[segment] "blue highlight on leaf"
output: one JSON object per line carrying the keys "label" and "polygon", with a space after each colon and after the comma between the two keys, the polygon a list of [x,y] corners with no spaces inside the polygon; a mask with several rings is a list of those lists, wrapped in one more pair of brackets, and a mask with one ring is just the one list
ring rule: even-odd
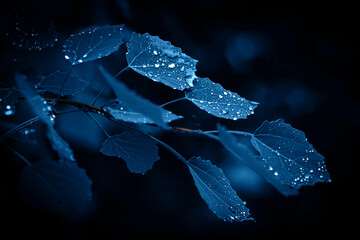
{"label": "blue highlight on leaf", "polygon": [[[134,111],[126,105],[124,103],[117,101],[103,107],[106,112],[107,112],[113,117],[117,120],[134,123],[141,124],[155,124],[155,122],[151,119],[143,114]],[[169,123],[176,120],[183,118],[183,117],[172,113],[172,112],[161,108],[161,112],[162,118],[165,123]]]}

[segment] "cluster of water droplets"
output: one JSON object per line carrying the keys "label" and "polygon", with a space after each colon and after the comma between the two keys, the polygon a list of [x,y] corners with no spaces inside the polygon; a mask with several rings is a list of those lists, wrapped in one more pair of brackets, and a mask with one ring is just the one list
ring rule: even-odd
{"label": "cluster of water droplets", "polygon": [[170,42],[161,40],[159,37],[146,34],[143,35],[134,33],[131,40],[128,44],[127,60],[130,67],[139,73],[155,81],[160,82],[175,89],[182,90],[193,86],[193,81],[195,78],[196,66],[197,60],[193,59],[182,52],[180,48],[173,46]]}
{"label": "cluster of water droplets", "polygon": [[41,16],[33,23],[34,19],[27,16],[21,16],[16,14],[10,18],[5,35],[10,40],[12,45],[19,49],[26,50],[36,50],[40,51],[46,48],[53,47],[58,40],[58,35],[51,20],[45,17]]}
{"label": "cluster of water droplets", "polygon": [[214,83],[210,79],[206,78],[199,78],[194,81],[194,87],[186,92],[186,97],[193,102],[202,109],[215,116],[235,120],[247,118],[246,117],[251,114],[254,114],[254,110],[258,103],[246,100],[246,99],[241,97],[236,93],[226,90],[219,84]]}
{"label": "cluster of water droplets", "polygon": [[291,127],[289,124],[285,124],[281,119],[270,123],[264,123],[259,129],[255,131],[253,141],[258,151],[260,152],[265,165],[263,166],[271,173],[282,183],[298,190],[302,185],[312,185],[318,182],[327,181],[331,181],[324,162],[324,157],[315,150],[305,137],[304,133]]}

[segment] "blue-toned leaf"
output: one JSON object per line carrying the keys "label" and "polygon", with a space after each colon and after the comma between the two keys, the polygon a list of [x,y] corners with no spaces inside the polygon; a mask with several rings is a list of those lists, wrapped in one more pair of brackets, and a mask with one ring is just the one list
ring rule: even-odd
{"label": "blue-toned leaf", "polygon": [[199,157],[192,157],[187,163],[188,167],[201,196],[207,204],[210,209],[222,220],[232,222],[241,222],[245,220],[251,220],[249,211],[245,204],[238,196],[231,186],[228,180],[221,169],[212,164],[209,160],[203,160]]}
{"label": "blue-toned leaf", "polygon": [[13,115],[15,112],[16,107],[15,105],[17,101],[17,95],[15,91],[11,88],[4,85],[2,84],[4,83],[0,83],[0,116],[6,115],[5,116]]}
{"label": "blue-toned leaf", "polygon": [[69,145],[58,133],[54,128],[53,126],[48,126],[47,132],[47,136],[51,144],[53,149],[57,152],[60,158],[61,159],[66,160],[75,161],[75,160],[72,149],[71,149]]}
{"label": "blue-toned leaf", "polygon": [[118,50],[123,41],[123,25],[107,25],[105,26],[94,26],[90,27],[70,36],[65,42],[63,47],[63,51],[65,54],[65,58],[69,60],[73,66],[81,63],[98,59],[109,55],[114,52]]}
{"label": "blue-toned leaf", "polygon": [[16,74],[15,79],[19,88],[22,92],[24,96],[29,104],[32,110],[36,115],[40,117],[41,121],[47,125],[47,136],[50,142],[52,147],[58,154],[63,160],[75,161],[72,150],[70,148],[67,142],[61,138],[54,128],[54,122],[55,116],[53,112],[52,106],[49,105],[46,100],[45,100],[39,95],[37,93],[27,82],[26,75]]}
{"label": "blue-toned leaf", "polygon": [[217,127],[219,135],[219,140],[222,145],[230,152],[242,162],[252,169],[258,174],[263,177],[271,184],[281,193],[286,196],[294,195],[298,193],[297,191],[289,186],[282,183],[279,180],[263,161],[262,158],[253,151],[250,148],[239,141],[237,139],[234,135],[227,131],[225,127],[218,125]]}
{"label": "blue-toned leaf", "polygon": [[92,200],[91,186],[92,182],[87,176],[84,170],[78,167],[76,163],[65,161],[58,163],[56,161],[44,160],[25,166],[20,176],[19,183],[19,188],[22,195],[28,203],[39,209],[52,212],[58,214],[75,217],[82,213],[88,207]]}
{"label": "blue-toned leaf", "polygon": [[[106,107],[105,105],[104,110],[107,112],[116,119],[128,122],[143,124],[153,124],[154,122],[153,120],[140,113],[134,111],[126,106],[124,103],[120,102],[115,102]],[[175,120],[181,119],[183,117],[172,113],[172,112],[161,108],[161,112],[162,116],[164,122],[167,123],[171,122]]]}
{"label": "blue-toned leaf", "polygon": [[331,180],[326,168],[323,156],[317,152],[307,140],[304,133],[294,128],[290,124],[286,124],[282,119],[270,122],[266,120],[254,133],[251,140],[252,144],[260,154],[264,163],[265,168],[275,176],[281,183],[289,186],[298,189],[305,185],[312,185],[318,182],[330,182]]}
{"label": "blue-toned leaf", "polygon": [[112,88],[115,94],[119,101],[123,103],[134,111],[142,114],[150,119],[156,124],[163,127],[167,127],[162,115],[162,109],[158,106],[150,102],[149,100],[145,99],[131,90],[125,85],[116,79],[110,74],[104,70],[102,66],[99,68],[101,72],[109,84]]}
{"label": "blue-toned leaf", "polygon": [[49,126],[53,126],[54,122],[54,116],[52,108],[50,105],[48,105],[47,101],[42,98],[30,85],[27,81],[26,75],[16,74],[15,77],[18,87],[23,94],[35,115],[39,116],[42,121],[47,125]]}
{"label": "blue-toned leaf", "polygon": [[203,110],[217,117],[229,119],[234,120],[247,118],[247,116],[254,113],[254,109],[257,107],[258,103],[251,101],[245,100],[247,99],[241,97],[236,93],[226,90],[219,84],[216,84],[207,78],[197,78],[194,82],[194,87],[186,91],[185,96],[196,105]]}
{"label": "blue-toned leaf", "polygon": [[62,86],[62,85],[64,81],[64,85],[61,91],[60,95],[64,96],[65,95],[74,95],[79,93],[85,89],[88,86],[89,82],[83,80],[78,76],[70,74],[66,72],[55,71],[47,76],[43,76],[40,83],[37,86],[49,92],[56,94],[58,94]]}
{"label": "blue-toned leaf", "polygon": [[58,40],[58,34],[55,29],[53,21],[47,16],[43,14],[41,14],[34,12],[23,14],[23,15],[18,14],[14,14],[6,18],[5,29],[6,33],[6,37],[10,40],[12,45],[18,49],[25,50],[36,50],[40,51],[46,48],[52,47]]}
{"label": "blue-toned leaf", "polygon": [[133,33],[130,41],[127,45],[128,51],[126,56],[129,67],[135,71],[153,80],[164,84],[175,89],[181,90],[192,87],[192,83],[195,78],[196,66],[197,61],[183,53],[180,48],[173,46],[169,41],[165,41],[156,36],[152,36],[147,33],[142,35],[142,34]]}
{"label": "blue-toned leaf", "polygon": [[104,141],[102,149],[100,150],[104,155],[121,157],[125,161],[128,168],[131,172],[145,174],[145,172],[152,168],[153,164],[159,159],[158,153],[157,142],[151,138],[141,133],[133,131],[126,131],[120,134],[117,134],[108,138]]}

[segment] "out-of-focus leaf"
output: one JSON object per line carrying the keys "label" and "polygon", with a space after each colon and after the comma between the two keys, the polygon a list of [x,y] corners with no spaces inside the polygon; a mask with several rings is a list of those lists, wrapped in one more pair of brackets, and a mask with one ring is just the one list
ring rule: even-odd
{"label": "out-of-focus leaf", "polygon": [[47,136],[53,148],[63,160],[75,161],[72,150],[70,148],[67,142],[58,134],[54,128],[54,123],[55,115],[53,114],[53,110],[51,106],[27,83],[26,75],[16,74],[15,79],[19,88],[28,102],[32,110],[47,126]]}
{"label": "out-of-focus leaf", "polygon": [[[49,92],[56,94],[58,94],[63,84],[63,86],[60,95],[64,96],[65,95],[73,95],[77,94],[82,91],[88,86],[89,82],[83,80],[78,76],[70,74],[66,72],[55,71],[47,76],[43,76],[41,82],[36,86],[48,91]],[[64,86],[63,83],[64,81]]]}
{"label": "out-of-focus leaf", "polygon": [[20,176],[19,183],[19,188],[22,195],[27,202],[36,208],[58,214],[75,217],[82,213],[88,207],[92,200],[91,186],[92,182],[87,176],[84,170],[78,167],[76,163],[65,161],[58,163],[56,161],[44,160],[25,166]]}

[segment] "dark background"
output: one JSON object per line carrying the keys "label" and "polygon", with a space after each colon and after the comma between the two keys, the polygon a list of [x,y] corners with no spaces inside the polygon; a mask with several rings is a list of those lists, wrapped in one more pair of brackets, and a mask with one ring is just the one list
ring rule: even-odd
{"label": "dark background", "polygon": [[[190,103],[177,103],[168,108],[186,117],[187,121],[181,120],[171,125],[180,127],[199,128],[206,130],[214,129],[218,120],[231,129],[253,131],[265,120],[283,118],[294,127],[305,132],[309,141],[324,157],[333,182],[304,188],[298,196],[286,198],[275,191],[272,187],[240,165],[215,142],[200,137],[169,133],[156,135],[187,157],[199,155],[223,168],[241,199],[245,200],[256,222],[234,223],[224,223],[211,213],[199,195],[185,166],[166,150],[160,149],[160,161],[144,176],[130,173],[122,160],[102,156],[98,151],[104,136],[85,116],[73,114],[63,118],[56,126],[72,147],[79,164],[93,181],[94,206],[83,219],[75,220],[34,209],[24,201],[16,188],[21,167],[7,151],[2,149],[0,175],[0,234],[13,237],[23,236],[40,238],[83,239],[101,238],[106,239],[141,236],[194,237],[216,236],[246,239],[261,237],[304,237],[351,236],[354,229],[356,188],[353,179],[359,130],[358,84],[359,48],[358,26],[359,18],[351,1],[332,2],[328,1],[295,2],[291,1],[223,1],[219,0],[173,1],[92,0],[84,1],[28,1],[14,0],[1,3],[1,17],[5,18],[15,11],[32,10],[46,14],[51,18],[62,39],[81,28],[93,25],[122,24],[139,33],[149,32],[181,48],[188,55],[198,60],[197,75],[219,83],[226,89],[237,92],[243,97],[260,103],[253,116],[246,120],[233,121],[216,119],[199,110]],[[180,97],[181,93],[155,83],[129,70],[122,78],[131,87],[158,104]],[[123,59],[115,54],[103,62],[115,73],[124,66]],[[75,99],[85,101],[90,99],[86,94]],[[36,150],[28,158],[37,160]],[[107,125],[115,135],[116,130],[112,125]],[[43,151],[46,146],[42,145],[38,151]]]}

